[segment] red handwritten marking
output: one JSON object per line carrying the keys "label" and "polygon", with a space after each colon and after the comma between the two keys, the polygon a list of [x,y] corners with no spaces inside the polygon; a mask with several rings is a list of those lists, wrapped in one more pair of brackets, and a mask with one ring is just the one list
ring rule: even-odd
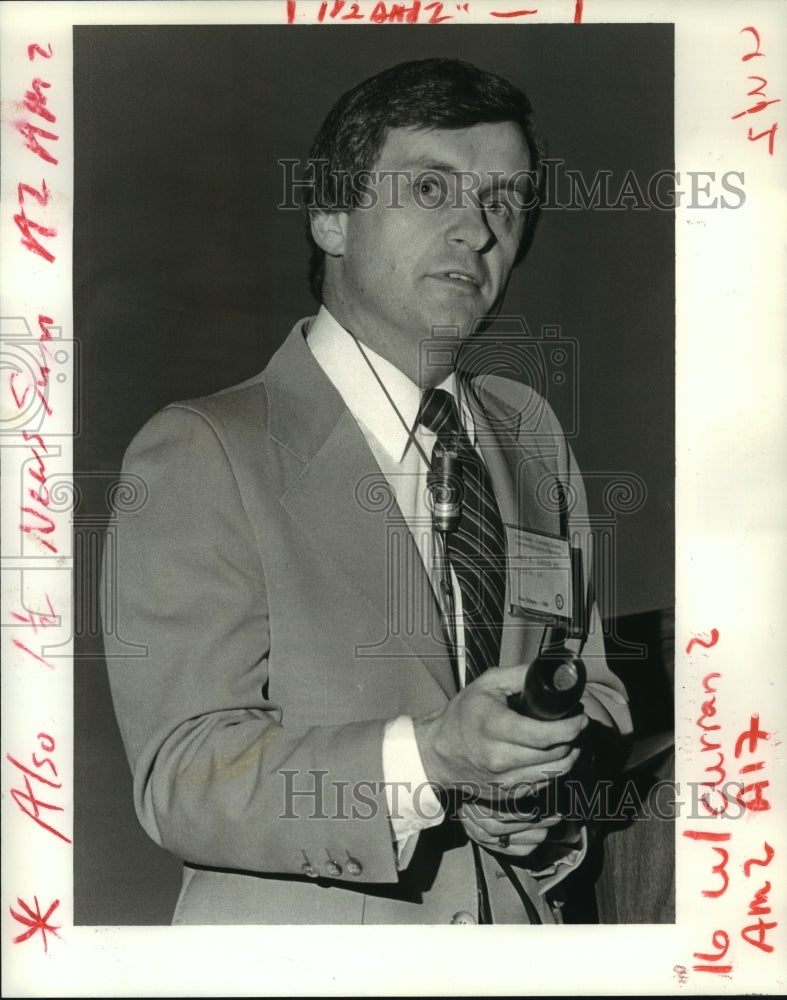
{"label": "red handwritten marking", "polygon": [[[49,128],[56,122],[56,116],[48,106],[48,96],[46,92],[51,88],[51,84],[40,77],[34,77],[29,88],[25,91],[21,103],[25,111],[46,123],[46,128],[23,118],[13,123],[22,138],[24,147],[49,164],[58,165],[58,159],[44,142],[57,142],[60,136]],[[51,238],[57,235],[56,229],[30,218],[27,214],[24,202],[26,194],[33,196],[41,207],[46,206],[49,200],[49,193],[44,180],[40,192],[26,183],[18,184],[18,198],[20,209],[12,219],[22,235],[21,242],[24,248],[51,263],[55,260],[54,254],[41,243],[41,238]],[[32,61],[37,54],[49,59],[52,54],[51,43],[47,51],[38,44],[28,46],[28,58]]]}
{"label": "red handwritten marking", "polygon": [[728,832],[696,831],[693,830],[683,831],[683,836],[696,841],[704,841],[725,842],[730,840],[732,835]]}
{"label": "red handwritten marking", "polygon": [[44,546],[54,553],[58,552],[57,545],[40,536],[52,533],[55,529],[55,522],[50,516],[34,508],[27,506],[21,508],[21,514],[37,519],[39,523],[35,524],[31,524],[23,522],[19,524],[19,529],[24,533],[33,535]]}
{"label": "red handwritten marking", "polygon": [[25,652],[51,669],[55,669],[53,664],[48,661],[25,645],[19,640],[13,637],[13,645]]}
{"label": "red handwritten marking", "polygon": [[717,672],[713,672],[706,675],[703,679],[703,687],[706,693],[711,693],[711,698],[702,703],[702,714],[695,724],[704,730],[717,730],[721,728],[719,724],[705,725],[705,719],[714,717],[716,713],[715,705],[716,699],[715,694],[717,689],[710,686],[711,680],[721,678],[721,673]]}
{"label": "red handwritten marking", "polygon": [[[34,446],[31,450],[38,465],[37,471],[32,466],[29,470],[31,477],[43,486],[46,478],[46,470],[44,462]],[[44,452],[49,452],[41,435],[37,434],[31,434],[26,431],[21,431],[26,442],[37,441]]]}
{"label": "red handwritten marking", "polygon": [[702,733],[700,737],[700,743],[702,748],[702,752],[706,751],[710,751],[719,750],[721,747],[721,743],[709,743],[706,733]]}
{"label": "red handwritten marking", "polygon": [[24,195],[28,194],[36,199],[41,206],[47,206],[49,199],[49,191],[44,180],[42,180],[41,192],[29,185],[22,183],[18,184],[18,201],[21,207],[23,205]]}
{"label": "red handwritten marking", "polygon": [[57,932],[63,925],[54,925],[49,922],[52,915],[61,902],[56,898],[44,915],[42,915],[37,896],[33,896],[35,911],[18,896],[17,903],[24,912],[20,913],[9,907],[10,912],[16,921],[28,927],[26,931],[13,938],[13,943],[20,943],[30,938],[35,934],[41,932],[45,954],[48,950],[47,933],[60,937]]}
{"label": "red handwritten marking", "polygon": [[[748,80],[759,81],[759,86],[747,92],[747,97],[757,96],[762,99],[750,107],[730,116],[734,120],[750,114],[758,114],[765,110],[770,105],[781,102],[780,98],[768,100],[765,94],[765,88],[769,82],[766,78],[758,75],[749,75]],[[778,129],[778,122],[774,122],[771,126],[755,134],[752,126],[748,127],[747,140],[753,143],[768,136],[768,155],[774,155],[776,133]],[[766,54],[760,49],[761,41],[759,32],[752,26],[745,26],[739,33],[749,32],[754,36],[755,48],[741,57],[741,62],[747,62],[755,57],[764,58]]]}
{"label": "red handwritten marking", "polygon": [[[765,937],[768,931],[775,929],[778,925],[778,921],[766,922],[760,917],[756,923],[748,926],[741,931],[742,938],[748,943],[769,954],[774,951],[774,946],[765,942]],[[756,939],[752,933],[756,931]]]}
{"label": "red handwritten marking", "polygon": [[721,861],[711,869],[712,874],[717,874],[721,876],[722,884],[720,888],[715,890],[702,890],[702,895],[708,898],[718,898],[726,892],[729,884],[729,877],[726,871],[726,867],[729,861],[729,853],[725,848],[715,847],[711,848],[721,857]]}
{"label": "red handwritten marking", "polygon": [[[715,722],[710,724],[706,721],[716,716],[716,693],[718,689],[712,682],[721,678],[721,672],[710,672],[704,676],[702,683],[704,691],[712,696],[701,704],[702,714],[694,723],[704,731],[700,736],[701,752],[718,752],[717,762],[708,764],[705,768],[705,773],[712,776],[716,775],[715,779],[702,782],[710,790],[703,794],[699,800],[708,813],[715,816],[724,814],[732,800],[728,797],[724,783],[727,775],[724,765],[725,761],[720,742],[710,742],[707,737],[707,732],[720,730],[721,726]],[[722,799],[722,805],[718,808],[711,807],[709,800],[711,791],[718,793]]]}
{"label": "red handwritten marking", "polygon": [[711,686],[711,681],[722,678],[722,674],[719,672],[710,672],[704,676],[702,681],[704,692],[714,694],[718,692],[718,688]]}
{"label": "red handwritten marking", "polygon": [[36,55],[40,55],[44,58],[51,58],[53,54],[51,43],[47,43],[48,52],[46,51],[38,44],[33,44],[29,45],[27,51],[29,60],[33,61]]}
{"label": "red handwritten marking", "polygon": [[[761,812],[771,810],[771,805],[770,801],[764,798],[763,790],[769,787],[769,780],[762,780],[744,785],[736,794],[736,799],[740,805],[752,812]],[[744,797],[753,792],[752,797],[748,800]]]}
{"label": "red handwritten marking", "polygon": [[[62,784],[44,776],[40,771],[45,765],[49,767],[54,777],[58,777],[56,766],[50,757],[39,757],[36,752],[32,752],[31,757],[35,770],[18,760],[10,754],[6,753],[6,759],[21,772],[24,788],[11,788],[11,796],[24,815],[32,819],[41,827],[67,843],[71,843],[71,839],[59,830],[45,821],[41,815],[42,810],[60,812],[65,811],[63,807],[37,797],[30,782],[31,778],[56,791],[62,790]],[[46,753],[52,753],[55,748],[55,740],[48,734],[40,731],[37,735],[40,748]]]}
{"label": "red handwritten marking", "polygon": [[[422,11],[430,15],[426,23],[437,24],[453,19],[453,15],[444,14],[444,4],[438,0],[424,5],[418,0],[408,5],[403,3],[386,3],[381,0],[374,5],[369,15],[369,20],[374,23],[417,23]],[[359,3],[353,2],[348,5],[345,0],[334,0],[330,8],[328,0],[323,0],[319,7],[316,19],[319,24],[326,20],[359,21],[365,20]],[[295,0],[287,0],[287,23],[293,24],[297,15],[297,8]],[[469,2],[462,5],[457,4],[457,9],[469,13]]]}
{"label": "red handwritten marking", "polygon": [[[55,522],[45,509],[29,506],[22,506],[21,511],[23,519],[18,528],[24,533],[32,535],[38,541],[52,552],[57,553],[57,546],[52,542],[41,536],[51,534],[55,529]],[[44,485],[46,474],[46,469],[44,461],[35,447],[31,449],[38,466],[37,470],[31,467],[29,471],[32,478],[41,484],[44,491],[38,490],[29,490],[29,494],[42,508],[47,508],[50,503],[49,491]],[[47,448],[41,435],[21,431],[25,441],[36,441],[46,454]],[[39,523],[29,523],[31,518]]]}
{"label": "red handwritten marking", "polygon": [[[351,3],[349,12],[341,17],[341,20],[363,20],[363,17],[360,13],[359,3]],[[337,18],[345,6],[345,0],[334,0],[333,6],[328,16],[332,19]],[[324,20],[328,6],[327,0],[322,1],[318,14],[318,21],[321,22]]]}
{"label": "red handwritten marking", "polygon": [[[34,447],[32,450],[35,459],[38,464],[38,469],[36,470],[31,467],[29,471],[31,478],[39,484],[37,488],[28,488],[28,494],[33,500],[45,507],[49,506],[51,502],[50,492],[45,483],[45,466]],[[32,435],[36,440],[40,441],[46,452],[46,446],[44,445],[40,435]],[[24,440],[29,440],[30,436],[26,436],[28,432],[23,432]],[[51,410],[46,411],[51,413]]]}
{"label": "red handwritten marking", "polygon": [[[766,779],[745,784],[736,795],[738,802],[751,812],[760,812],[770,810],[771,804],[763,795],[763,790],[769,787],[770,782]],[[740,757],[745,747],[750,755],[755,753],[759,742],[770,739],[770,733],[759,728],[759,714],[752,714],[750,718],[749,728],[740,734],[736,742],[734,751],[736,759]],[[756,761],[740,767],[740,774],[748,774],[760,770],[764,767],[764,761]],[[753,797],[747,800],[743,797],[753,792]]]}
{"label": "red handwritten marking", "polygon": [[[442,3],[434,2],[426,5],[425,10],[433,12],[426,24],[437,24],[452,19],[452,15],[442,15],[443,7]],[[462,8],[466,13],[469,9],[467,3]],[[458,5],[456,9],[460,9]]]}
{"label": "red handwritten marking", "polygon": [[[775,929],[778,925],[778,921],[766,922],[762,918],[772,912],[767,894],[771,891],[771,882],[767,879],[762,886],[755,892],[748,909],[748,916],[757,916],[759,921],[742,929],[741,936],[748,943],[767,953],[773,952],[774,946],[766,942],[767,931]],[[743,865],[745,875],[749,878],[752,865],[767,866],[775,855],[775,851],[768,843],[764,841],[765,859],[748,859]]]}
{"label": "red handwritten marking", "polygon": [[40,390],[47,387],[50,371],[49,367],[39,366],[39,373],[42,379],[37,379],[32,387],[30,384],[25,386],[21,396],[17,392],[15,384],[15,380],[21,373],[16,370],[11,371],[9,375],[9,387],[17,409],[22,410],[26,404],[27,395],[31,388],[35,387],[38,396],[44,407],[46,413],[51,416],[52,411],[47,399]]}
{"label": "red handwritten marking", "polygon": [[[19,527],[22,532],[33,535],[40,543],[53,552],[58,552],[57,545],[42,536],[51,534],[55,529],[55,523],[46,510],[50,505],[50,495],[46,483],[46,465],[41,453],[49,453],[43,438],[40,434],[31,434],[23,430],[22,435],[26,443],[35,442],[31,450],[36,464],[30,466],[28,471],[36,486],[28,489],[28,494],[37,506],[21,506],[23,517]],[[41,359],[38,365],[38,371],[33,377],[33,382],[28,384],[20,393],[16,384],[19,371],[12,371],[9,375],[9,387],[16,406],[21,411],[26,405],[28,393],[33,388],[47,416],[52,416],[52,409],[44,392],[48,388],[50,369],[45,362],[53,356],[49,345],[52,340],[51,327],[54,321],[51,317],[40,314],[37,319],[41,332],[37,345]]]}
{"label": "red handwritten marking", "polygon": [[[48,594],[44,594],[49,608],[49,615],[45,612],[29,612],[25,615],[12,611],[11,615],[14,619],[31,627],[34,635],[38,633],[39,627],[44,628],[58,624],[58,617],[55,613],[51,599]],[[53,670],[55,666],[31,649],[18,639],[14,637],[12,640],[14,645]]]}
{"label": "red handwritten marking", "polygon": [[44,88],[48,89],[51,88],[51,84],[39,78],[34,78],[31,84],[31,89],[26,91],[23,101],[24,106],[32,113],[42,118],[49,123],[54,123],[56,120],[55,116],[47,107],[47,98],[43,91]]}
{"label": "red handwritten marking", "polygon": [[726,771],[724,767],[724,754],[719,751],[717,763],[711,763],[706,766],[705,771],[706,774],[713,774],[714,771],[717,776],[716,780],[703,782],[703,785],[706,785],[714,789],[723,784],[726,778]]}
{"label": "red handwritten marking", "polygon": [[[711,869],[712,873],[720,875],[722,879],[722,887],[714,890],[702,890],[702,895],[709,898],[717,898],[724,894],[729,884],[729,878],[726,869],[729,859],[728,851],[724,848],[715,846],[711,848],[720,855],[722,860]],[[692,840],[699,841],[725,842],[731,839],[731,833],[716,833],[709,831],[691,831],[684,831],[683,835]]]}
{"label": "red handwritten marking", "polygon": [[45,612],[29,612],[25,615],[12,611],[11,616],[16,620],[31,626],[35,635],[39,626],[45,628],[57,624],[58,617],[55,613],[51,599],[48,594],[44,594],[49,608],[49,615]]}
{"label": "red handwritten marking", "polygon": [[539,10],[535,9],[522,9],[522,10],[503,12],[490,11],[490,16],[501,18],[511,18],[537,14]]}
{"label": "red handwritten marking", "polygon": [[15,378],[19,375],[19,371],[12,371],[9,376],[9,387],[15,403],[18,409],[22,410],[26,401],[27,393],[33,387],[48,416],[52,414],[47,398],[42,391],[48,387],[50,369],[46,363],[52,359],[52,352],[49,345],[53,338],[51,328],[54,322],[52,318],[39,313],[38,322],[41,333],[36,345],[41,359],[38,364],[38,370],[34,383],[26,386],[20,398],[14,384]]}
{"label": "red handwritten marking", "polygon": [[[729,946],[729,937],[725,930],[717,930],[713,933],[712,940],[712,944],[718,951],[714,953],[701,953],[695,952],[693,956],[706,962],[718,962],[726,956]],[[729,974],[732,970],[732,965],[701,964],[693,966],[694,971],[708,972],[718,974]]]}
{"label": "red handwritten marking", "polygon": [[49,150],[40,143],[38,137],[49,140],[55,141],[59,140],[59,135],[25,121],[14,122],[17,130],[23,137],[24,146],[45,161],[54,165],[58,164],[58,159],[52,155]]}
{"label": "red handwritten marking", "polygon": [[709,725],[704,724],[706,719],[713,718],[716,714],[715,704],[716,700],[715,695],[702,703],[702,716],[696,721],[696,725],[704,730],[717,730],[721,728],[719,724],[716,723]]}
{"label": "red handwritten marking", "polygon": [[[439,24],[456,19],[456,14],[447,12],[445,3],[440,0],[424,3],[420,0],[414,0],[410,3],[388,3],[380,0],[367,13],[358,2],[347,3],[346,0],[322,0],[316,14],[316,23],[323,23],[327,20],[360,21],[367,19],[373,23],[411,23]],[[490,17],[509,19],[538,14],[538,8],[503,11],[488,11]],[[286,0],[286,20],[289,25],[295,23],[298,17],[297,0]],[[582,20],[583,4],[581,0],[576,0],[573,22],[578,23]],[[470,14],[470,3],[468,2],[452,4],[458,13]],[[427,19],[420,15],[428,15]]]}
{"label": "red handwritten marking", "polygon": [[576,0],[575,6],[574,19],[574,23],[581,23],[583,14],[584,4],[583,0]]}
{"label": "red handwritten marking", "polygon": [[756,141],[766,136],[769,136],[768,149],[769,155],[773,155],[775,146],[775,135],[778,128],[778,123],[774,123],[771,128],[763,131],[754,136],[753,132],[753,128],[749,127],[747,136],[749,141]]}
{"label": "red handwritten marking", "polygon": [[41,236],[49,238],[57,235],[57,230],[52,227],[47,227],[28,218],[24,206],[24,194],[30,194],[44,207],[49,201],[49,192],[43,180],[41,194],[29,185],[20,183],[18,187],[18,199],[20,207],[20,212],[14,215],[14,222],[22,234],[21,244],[28,250],[40,256],[50,263],[55,260],[55,256],[32,235],[33,230]]}
{"label": "red handwritten marking", "polygon": [[[391,5],[391,9],[388,10],[385,3],[380,2],[376,4],[370,15],[370,20],[374,23],[417,23],[418,18],[420,11],[420,3],[416,2],[412,6],[407,7],[403,4],[395,3]],[[437,5],[442,7],[442,4]]]}
{"label": "red handwritten marking", "polygon": [[740,34],[747,32],[751,32],[754,36],[756,44],[755,50],[743,56],[741,61],[748,61],[755,57],[764,57],[764,53],[760,52],[760,36],[758,31],[752,26],[748,26],[741,29]]}
{"label": "red handwritten marking", "polygon": [[[770,786],[765,779],[737,786],[734,801],[727,793],[727,785],[723,785],[727,775],[721,736],[710,739],[708,732],[719,732],[723,727],[714,720],[717,714],[716,699],[722,674],[717,671],[708,673],[702,678],[702,688],[707,697],[701,704],[701,714],[695,723],[701,729],[700,740],[702,752],[717,753],[717,760],[704,767],[709,779],[701,783],[722,796],[723,806],[719,809],[712,809],[708,800],[710,792],[705,792],[701,799],[706,811],[715,816],[726,813],[728,805],[735,801],[746,810],[757,812],[770,809],[772,805],[764,798],[763,790]],[[746,916],[758,918],[740,930],[740,935],[748,944],[766,953],[772,952],[775,946],[768,941],[768,934],[778,926],[778,922],[763,919],[772,913],[769,901],[772,881],[766,880],[752,895]],[[732,833],[724,831],[686,830],[682,835],[696,842],[706,842],[719,859],[710,872],[720,880],[715,888],[700,890],[703,897],[713,899],[723,897],[730,885],[731,877],[728,871],[730,852],[722,845],[731,842]],[[706,953],[694,952],[694,958],[701,960],[692,967],[695,972],[729,975],[733,967],[731,962],[724,962],[729,946],[729,934],[720,929],[713,933],[713,945],[718,951]],[[739,761],[744,751],[750,755],[758,754],[761,743],[770,739],[771,734],[760,726],[759,713],[750,715],[749,727],[738,735],[734,745],[734,758]],[[776,852],[764,841],[765,858],[749,858],[743,865],[744,874],[749,879],[753,866],[766,867]],[[765,765],[764,759],[739,763],[738,768],[740,776],[762,771]],[[687,645],[686,652],[690,653],[695,642],[707,649],[715,645],[719,637],[718,630],[712,629],[710,641],[696,636]]]}
{"label": "red handwritten marking", "polygon": [[780,103],[782,99],[774,99],[768,100],[764,92],[764,88],[768,82],[766,78],[755,75],[749,75],[748,80],[760,80],[760,86],[750,90],[747,94],[748,97],[759,96],[763,99],[758,101],[755,105],[743,111],[731,116],[732,120],[740,118],[747,114],[752,114],[757,113],[763,110],[771,104]]}
{"label": "red handwritten marking", "polygon": [[710,641],[697,637],[692,638],[686,646],[686,653],[690,654],[695,644],[700,645],[705,648],[711,648],[718,642],[719,636],[718,629],[712,628],[710,634]]}
{"label": "red handwritten marking", "polygon": [[759,859],[755,858],[746,860],[743,866],[745,877],[750,877],[752,866],[756,865],[764,867],[768,866],[775,854],[774,849],[766,842],[764,842],[764,849],[766,853],[765,859]]}
{"label": "red handwritten marking", "polygon": [[768,903],[768,894],[771,890],[771,882],[767,880],[760,889],[756,890],[749,907],[748,916],[757,916],[770,913],[771,909]]}

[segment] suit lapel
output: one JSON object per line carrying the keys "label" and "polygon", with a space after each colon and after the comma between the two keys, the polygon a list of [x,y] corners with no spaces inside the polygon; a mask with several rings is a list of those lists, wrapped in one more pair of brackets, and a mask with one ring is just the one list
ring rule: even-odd
{"label": "suit lapel", "polygon": [[303,328],[297,326],[267,369],[265,381],[269,396],[269,423],[271,435],[305,464],[280,501],[321,553],[334,564],[356,591],[359,602],[358,622],[375,623],[367,630],[369,642],[359,633],[358,656],[399,657],[413,656],[421,660],[446,696],[455,693],[456,686],[443,638],[439,609],[412,536],[385,479],[358,426],[305,344]]}

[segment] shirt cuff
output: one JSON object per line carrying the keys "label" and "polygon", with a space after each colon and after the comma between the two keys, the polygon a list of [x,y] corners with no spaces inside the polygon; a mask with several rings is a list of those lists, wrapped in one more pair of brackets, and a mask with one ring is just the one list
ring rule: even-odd
{"label": "shirt cuff", "polygon": [[382,749],[383,774],[389,816],[393,837],[397,851],[397,862],[400,870],[406,867],[412,857],[420,831],[442,823],[445,813],[427,778],[417,745],[412,718],[408,716],[401,716],[385,724]]}
{"label": "shirt cuff", "polygon": [[584,860],[587,853],[588,840],[586,827],[582,826],[579,841],[575,846],[565,848],[566,853],[554,860],[552,864],[537,872],[531,871],[530,873],[537,883],[540,895],[544,894],[559,884],[565,877],[576,869]]}

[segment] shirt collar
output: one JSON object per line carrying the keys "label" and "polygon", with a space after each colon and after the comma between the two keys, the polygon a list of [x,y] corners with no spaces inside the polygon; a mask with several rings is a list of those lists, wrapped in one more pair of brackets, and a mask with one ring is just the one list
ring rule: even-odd
{"label": "shirt collar", "polygon": [[[353,336],[339,324],[325,306],[321,307],[307,334],[307,343],[317,362],[339,393],[353,416],[376,440],[394,462],[400,463],[404,457],[419,410],[421,393],[417,385],[396,367],[364,344],[358,344]],[[461,417],[471,441],[476,444],[472,415],[462,396],[456,377],[453,373],[438,387],[451,393],[460,403]]]}

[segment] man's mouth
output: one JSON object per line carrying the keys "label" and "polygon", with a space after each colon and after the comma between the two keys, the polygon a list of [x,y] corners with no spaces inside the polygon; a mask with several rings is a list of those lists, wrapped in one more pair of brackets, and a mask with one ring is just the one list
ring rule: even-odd
{"label": "man's mouth", "polygon": [[454,280],[475,288],[480,288],[481,282],[478,276],[463,271],[451,270],[452,271],[443,272],[438,276]]}

